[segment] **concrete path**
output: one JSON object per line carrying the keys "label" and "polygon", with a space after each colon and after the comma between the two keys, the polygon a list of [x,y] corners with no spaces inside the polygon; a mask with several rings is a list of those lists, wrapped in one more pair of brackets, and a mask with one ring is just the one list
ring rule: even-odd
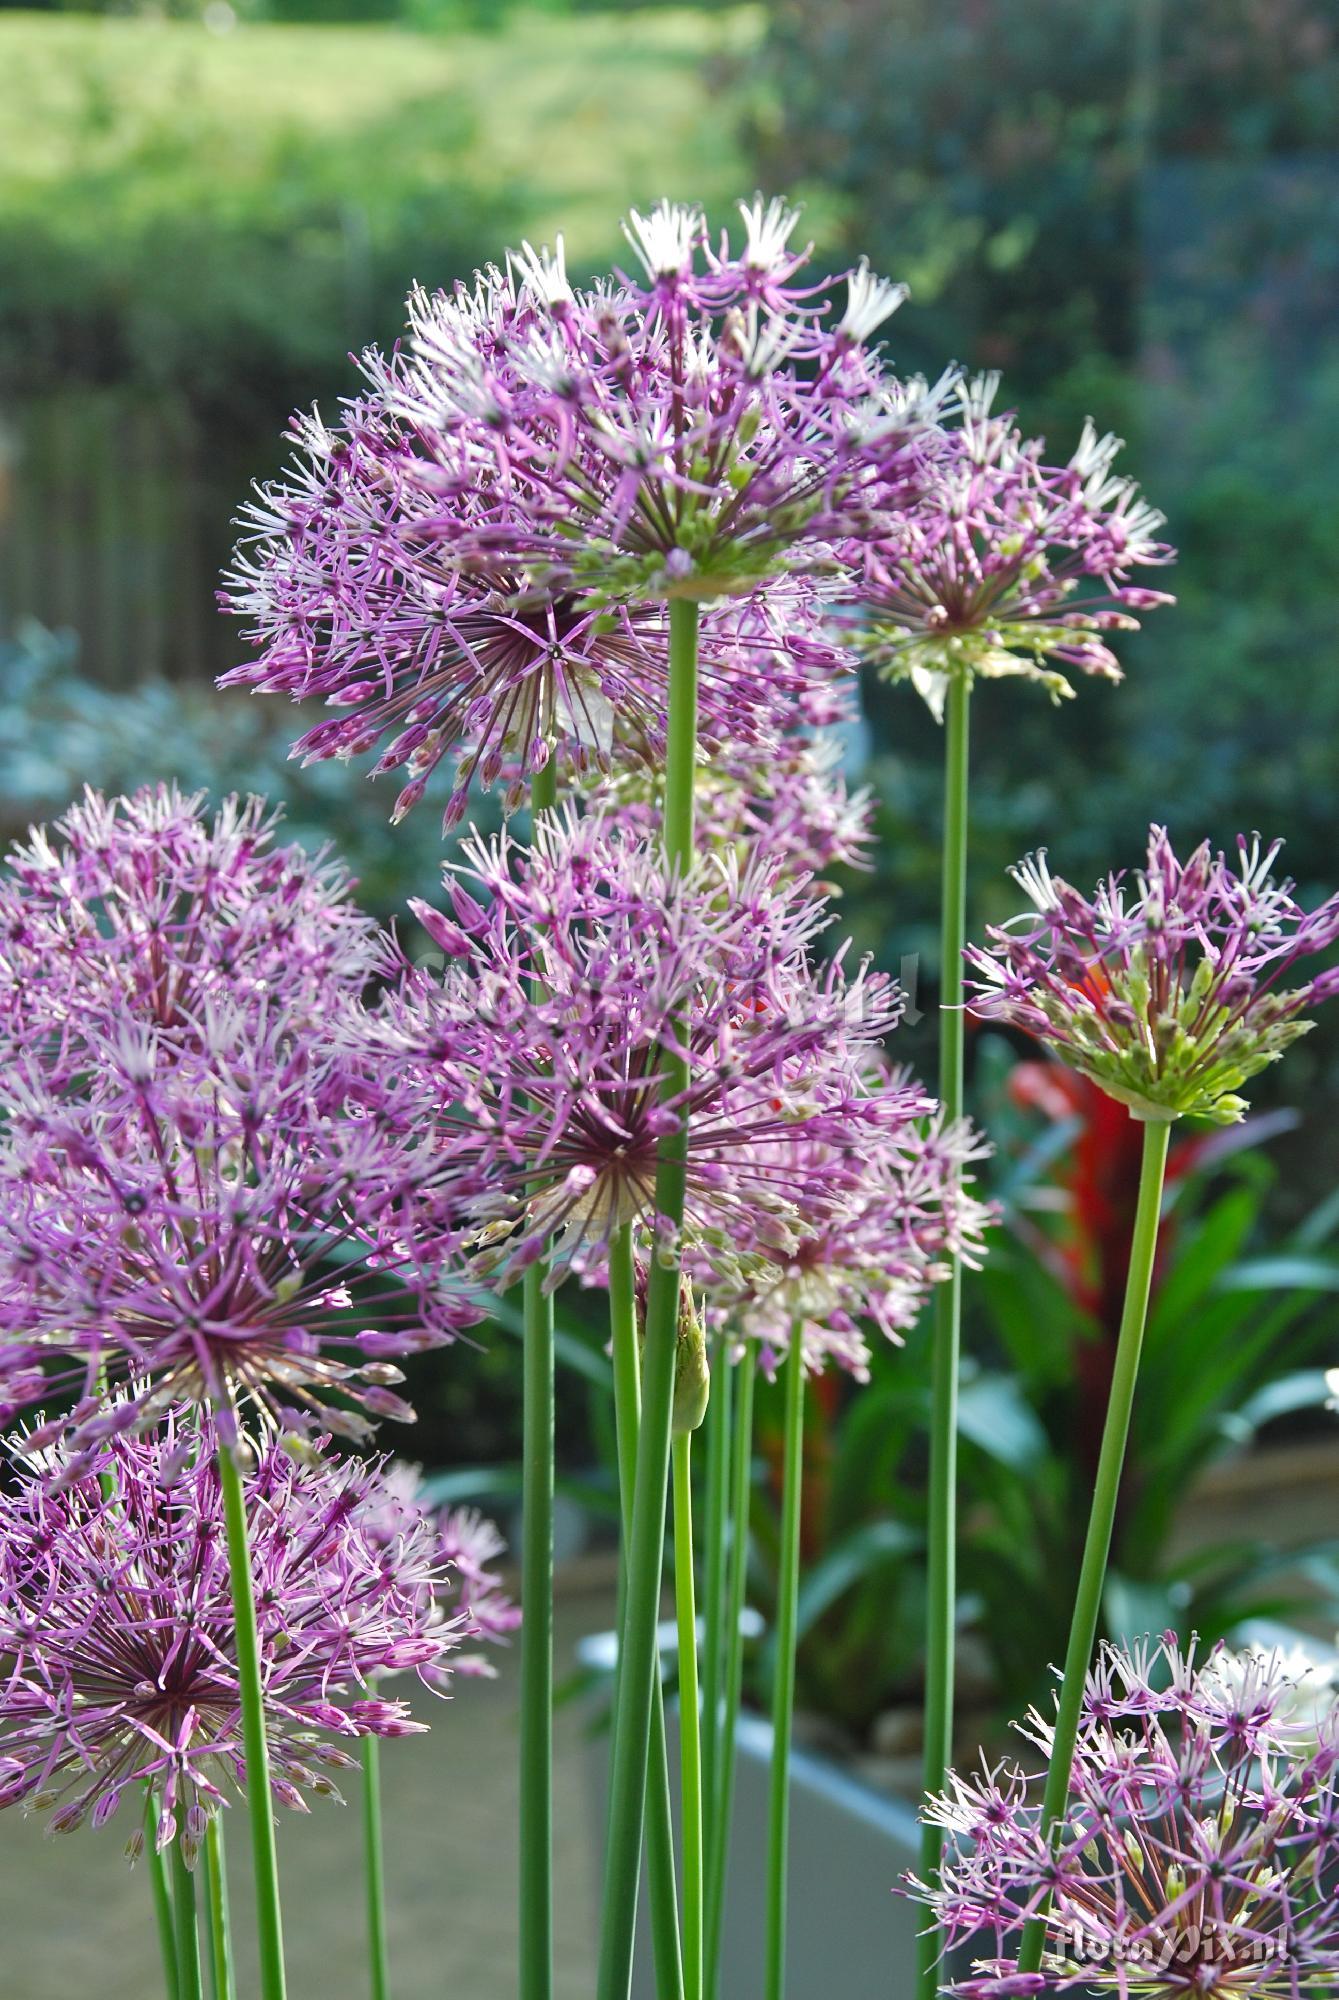
{"label": "concrete path", "polygon": [[[516,1649],[511,1647],[497,1682],[462,1682],[453,1701],[422,1703],[433,1733],[384,1745],[391,1946],[394,2000],[514,2000],[516,1989]],[[129,1869],[121,1853],[132,1822],[120,1814],[107,1828],[54,1840],[16,1811],[0,1814],[0,2000],[159,2000],[162,1992],[145,1872]],[[280,1829],[291,2000],[367,2000],[357,1790],[350,1784],[346,1808],[317,1801],[309,1818],[284,1814]],[[556,1854],[557,2000],[589,2000],[594,1984],[595,1868],[579,1703],[558,1711],[556,1760]],[[254,2000],[256,1988],[244,1815],[234,1808],[227,1828],[239,1965],[239,2000]],[[602,1593],[560,1600],[557,1653],[560,1676],[569,1669],[578,1637],[610,1623],[611,1603]]]}

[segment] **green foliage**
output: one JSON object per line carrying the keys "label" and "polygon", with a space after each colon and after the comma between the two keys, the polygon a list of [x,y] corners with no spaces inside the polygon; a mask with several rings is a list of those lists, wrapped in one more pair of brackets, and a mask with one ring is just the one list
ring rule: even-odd
{"label": "green foliage", "polygon": [[[1183,1542],[1186,1497],[1206,1470],[1245,1449],[1266,1428],[1321,1409],[1324,1368],[1339,1350],[1339,1257],[1332,1246],[1339,1207],[1332,1199],[1268,1253],[1261,1254],[1261,1214],[1274,1174],[1253,1150],[1190,1175],[1178,1185],[1170,1259],[1158,1274],[1106,1607],[1109,1629],[1127,1634],[1172,1626],[1212,1641],[1263,1619],[1295,1619],[1325,1581],[1317,1552],[1278,1551],[1264,1541]],[[960,1415],[961,1517],[959,1576],[962,1618],[989,1678],[986,1697],[1002,1719],[1045,1694],[1048,1661],[1063,1656],[1091,1487],[1078,1355],[1103,1337],[1066,1289],[1012,1232],[1000,1232],[984,1272],[970,1283]],[[811,1401],[800,1680],[801,1701],[861,1739],[884,1709],[919,1700],[923,1630],[924,1440],[928,1413],[927,1328],[919,1328],[904,1351],[876,1351],[871,1384]],[[775,1487],[765,1475],[755,1493],[756,1599],[767,1604],[776,1518]],[[1031,1206],[1049,1162],[1020,1145],[998,1185],[1007,1207]],[[766,1391],[759,1400],[762,1458],[770,1466],[776,1415]],[[764,1695],[770,1662],[765,1646],[753,1659],[754,1686]]]}
{"label": "green foliage", "polygon": [[[73,640],[21,624],[0,658],[0,833],[14,835],[31,822],[57,816],[86,783],[113,795],[150,782],[176,780],[188,791],[204,790],[217,800],[231,791],[259,793],[284,806],[287,834],[311,848],[331,843],[354,870],[363,904],[388,921],[402,914],[408,894],[433,895],[447,851],[441,840],[439,818],[429,805],[396,830],[387,817],[394,795],[357,782],[343,766],[326,763],[303,770],[288,759],[291,717],[268,702],[154,680],[115,694],[93,685],[79,673]],[[481,798],[473,817],[484,829],[496,822],[493,803]]]}
{"label": "green foliage", "polygon": [[[1063,866],[1081,874],[1127,856],[1141,821],[1170,812],[1175,830],[1227,834],[1239,822],[1287,832],[1298,872],[1323,883],[1333,879],[1339,676],[1331,575],[1339,525],[1339,376],[1329,335],[1336,305],[1332,229],[1339,133],[1339,38],[1330,8],[1305,0],[1260,9],[1243,0],[1104,0],[1076,9],[1066,0],[951,0],[780,0],[754,84],[755,153],[769,182],[813,189],[819,226],[912,282],[913,300],[892,331],[901,358],[937,370],[947,355],[1004,370],[1010,398],[1064,452],[1087,411],[1131,438],[1130,464],[1168,515],[1182,557],[1171,580],[1181,604],[1123,650],[1130,681],[1124,692],[1090,686],[1058,717],[1014,687],[981,704],[977,737],[978,857],[989,880],[1019,819],[1047,828]],[[929,731],[886,694],[876,700],[879,735],[894,747],[880,776],[892,811],[924,828],[931,817],[901,754],[935,778]]]}

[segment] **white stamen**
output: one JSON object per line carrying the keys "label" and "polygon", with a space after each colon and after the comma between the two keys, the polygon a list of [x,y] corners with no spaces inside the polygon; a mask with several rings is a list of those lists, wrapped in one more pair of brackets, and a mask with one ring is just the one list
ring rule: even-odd
{"label": "white stamen", "polygon": [[864,341],[903,303],[908,294],[908,287],[880,277],[873,273],[867,259],[862,257],[855,270],[848,275],[848,299],[846,309],[837,331],[857,343]]}

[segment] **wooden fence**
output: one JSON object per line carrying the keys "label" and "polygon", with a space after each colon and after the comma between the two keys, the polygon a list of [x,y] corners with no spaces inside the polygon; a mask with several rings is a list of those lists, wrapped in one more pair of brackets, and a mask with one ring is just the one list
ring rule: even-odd
{"label": "wooden fence", "polygon": [[103,686],[123,688],[147,674],[209,680],[241,655],[236,629],[216,613],[214,590],[230,538],[228,520],[240,497],[234,478],[208,465],[197,425],[184,405],[112,388],[81,388],[7,407],[3,416],[5,472],[0,509],[0,618],[6,626],[24,615],[77,635],[83,671]]}

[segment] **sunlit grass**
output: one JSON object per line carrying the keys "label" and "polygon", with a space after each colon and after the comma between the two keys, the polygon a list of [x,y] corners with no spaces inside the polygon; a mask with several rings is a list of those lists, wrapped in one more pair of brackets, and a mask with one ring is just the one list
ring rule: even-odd
{"label": "sunlit grass", "polygon": [[721,211],[749,180],[733,120],[709,84],[710,65],[748,52],[761,28],[758,8],[709,11],[670,7],[566,19],[519,13],[495,34],[428,35],[387,27],[240,25],[220,34],[190,22],[0,13],[0,124],[7,138],[0,210],[88,197],[100,208],[115,187],[119,223],[202,206],[221,219],[268,197],[284,212],[286,156],[308,184],[315,158],[330,199],[378,206],[380,184],[397,203],[417,189],[426,206],[448,181],[453,201],[477,195],[521,217],[528,232],[543,237],[562,227],[576,262],[607,256],[617,210],[666,191],[685,192]]}

